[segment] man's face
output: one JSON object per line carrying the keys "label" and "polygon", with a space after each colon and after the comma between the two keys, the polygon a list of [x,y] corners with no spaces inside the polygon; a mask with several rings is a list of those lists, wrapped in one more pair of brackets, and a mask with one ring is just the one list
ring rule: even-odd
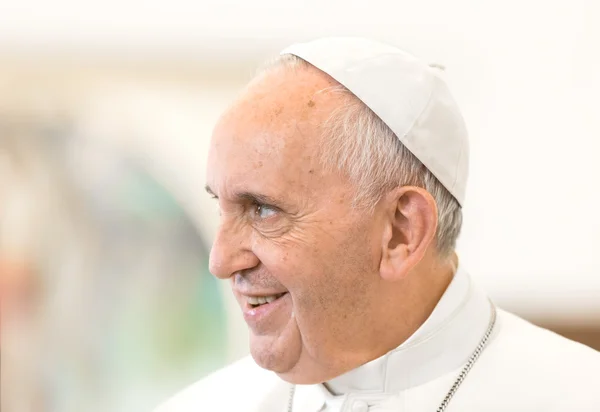
{"label": "man's face", "polygon": [[219,278],[228,279],[249,327],[251,353],[260,366],[275,371],[284,379],[298,383],[311,383],[329,379],[362,357],[376,338],[378,313],[376,304],[381,281],[378,273],[380,254],[378,215],[351,209],[353,186],[337,173],[327,173],[319,163],[319,140],[322,134],[322,125],[341,102],[339,93],[318,92],[335,84],[330,78],[315,70],[277,71],[255,81],[217,124],[212,138],[208,162],[208,188],[218,199],[221,216],[220,226],[211,252],[210,269]]}

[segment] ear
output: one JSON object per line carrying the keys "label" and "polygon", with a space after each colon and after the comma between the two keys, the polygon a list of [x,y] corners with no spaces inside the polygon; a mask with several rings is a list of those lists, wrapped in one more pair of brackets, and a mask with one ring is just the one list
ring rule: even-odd
{"label": "ear", "polygon": [[382,238],[382,256],[380,264],[380,274],[383,279],[392,281],[402,279],[420,262],[435,238],[438,221],[437,205],[431,194],[424,189],[412,186],[403,186],[395,189],[387,194],[384,200],[385,215],[384,220],[385,226]]}

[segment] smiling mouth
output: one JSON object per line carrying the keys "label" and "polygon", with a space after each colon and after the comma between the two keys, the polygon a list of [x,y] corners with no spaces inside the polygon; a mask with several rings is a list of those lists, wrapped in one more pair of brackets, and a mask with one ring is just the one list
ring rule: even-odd
{"label": "smiling mouth", "polygon": [[283,293],[271,295],[261,296],[247,296],[247,301],[248,305],[252,308],[254,308],[267,304],[271,303],[286,294],[287,292]]}

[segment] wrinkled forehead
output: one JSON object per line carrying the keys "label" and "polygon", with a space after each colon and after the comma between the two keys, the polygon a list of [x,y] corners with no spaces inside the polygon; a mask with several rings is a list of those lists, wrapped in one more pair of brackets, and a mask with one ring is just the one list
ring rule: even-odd
{"label": "wrinkled forehead", "polygon": [[243,94],[221,118],[214,129],[211,141],[207,172],[208,184],[212,190],[250,190],[254,188],[283,190],[292,189],[297,190],[304,189],[314,178],[323,176],[319,160],[319,148],[324,124],[341,101],[339,95],[326,92],[336,82],[316,70],[276,71],[254,81]]}

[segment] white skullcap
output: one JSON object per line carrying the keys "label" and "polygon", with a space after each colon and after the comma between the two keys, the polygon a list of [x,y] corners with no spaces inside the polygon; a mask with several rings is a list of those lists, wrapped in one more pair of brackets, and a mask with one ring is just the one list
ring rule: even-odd
{"label": "white skullcap", "polygon": [[296,55],[327,74],[345,87],[365,104],[390,128],[410,152],[416,156],[457,200],[462,207],[464,201],[468,172],[468,135],[460,112],[440,74],[439,66],[429,65],[401,50],[385,44],[361,38],[324,38],[309,42],[292,45],[280,53]]}

